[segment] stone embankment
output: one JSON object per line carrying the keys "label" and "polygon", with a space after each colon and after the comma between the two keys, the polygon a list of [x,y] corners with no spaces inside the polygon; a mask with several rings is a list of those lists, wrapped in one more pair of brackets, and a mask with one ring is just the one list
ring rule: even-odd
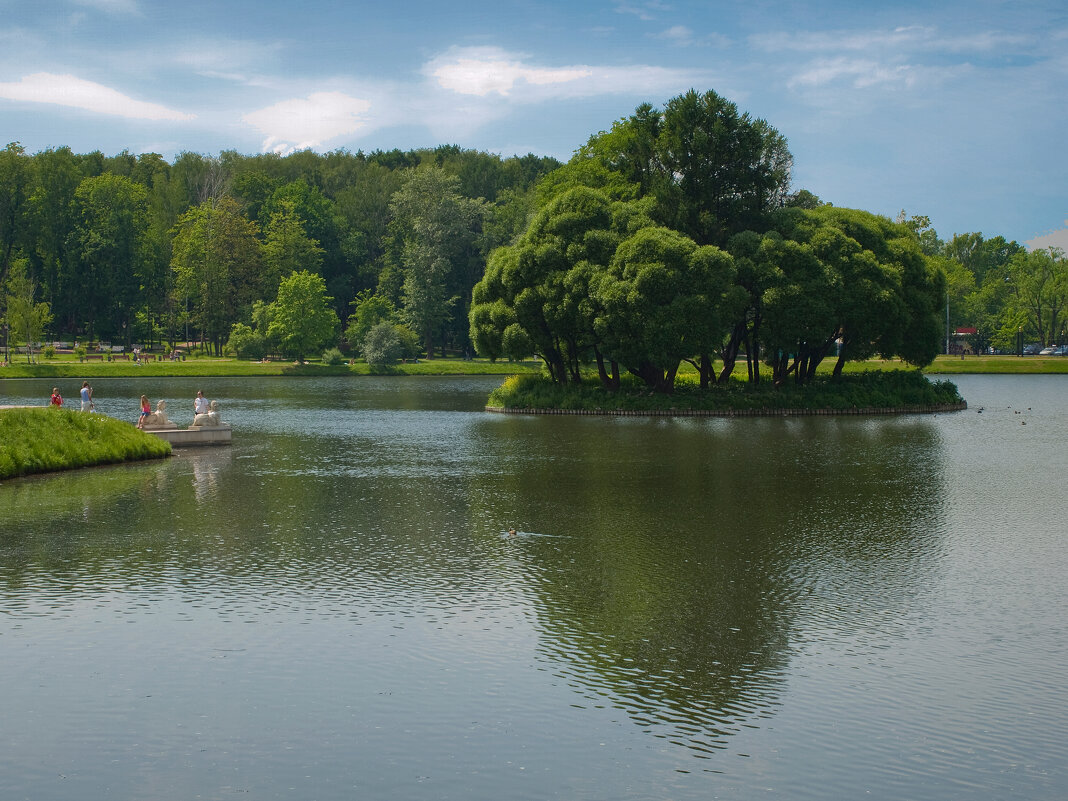
{"label": "stone embankment", "polygon": [[854,407],[843,409],[811,409],[793,408],[718,410],[685,409],[635,410],[609,409],[586,410],[582,409],[525,408],[486,406],[484,411],[505,414],[545,415],[614,416],[653,417],[711,417],[718,418],[751,417],[834,416],[857,416],[919,414],[929,414],[960,411],[967,409],[967,402],[952,404],[942,404],[888,407]]}

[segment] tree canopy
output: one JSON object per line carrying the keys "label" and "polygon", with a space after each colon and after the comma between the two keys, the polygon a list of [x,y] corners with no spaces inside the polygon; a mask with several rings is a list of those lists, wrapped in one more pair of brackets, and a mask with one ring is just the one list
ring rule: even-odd
{"label": "tree canopy", "polygon": [[562,383],[582,381],[582,363],[596,363],[601,383],[616,388],[622,368],[656,391],[671,392],[682,361],[696,365],[704,387],[716,380],[711,365],[717,356],[723,366],[717,380],[725,382],[743,351],[751,381],[761,381],[761,363],[769,365],[773,381],[810,382],[819,364],[833,352],[838,375],[848,359],[897,356],[922,367],[935,357],[939,339],[938,314],[945,291],[945,278],[927,254],[915,227],[857,210],[834,208],[809,193],[787,195],[792,159],[784,138],[763,120],[754,120],[713,92],[691,92],[671,100],[661,112],[646,104],[589,141],[566,166],[544,178],[538,193],[538,211],[516,244],[492,252],[483,279],[475,286],[470,316],[471,336],[480,352],[493,358],[535,352],[544,359],[553,380]]}

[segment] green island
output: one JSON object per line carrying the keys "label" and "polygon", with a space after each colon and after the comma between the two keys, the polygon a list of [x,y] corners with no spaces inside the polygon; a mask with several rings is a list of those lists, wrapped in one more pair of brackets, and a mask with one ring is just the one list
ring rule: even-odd
{"label": "green island", "polygon": [[101,414],[88,414],[60,408],[0,408],[0,480],[32,474],[99,465],[162,458],[172,453],[170,444],[143,432],[130,424]]}
{"label": "green island", "polygon": [[821,376],[808,384],[777,387],[770,384],[751,386],[740,380],[732,380],[709,389],[701,389],[695,381],[680,381],[671,395],[647,391],[636,381],[628,381],[618,390],[610,391],[594,383],[566,386],[553,382],[543,375],[519,375],[511,377],[490,394],[487,409],[501,412],[607,414],[640,414],[670,416],[725,416],[827,414],[868,414],[955,411],[966,407],[955,385],[947,380],[930,381],[918,370],[854,372],[836,378]]}

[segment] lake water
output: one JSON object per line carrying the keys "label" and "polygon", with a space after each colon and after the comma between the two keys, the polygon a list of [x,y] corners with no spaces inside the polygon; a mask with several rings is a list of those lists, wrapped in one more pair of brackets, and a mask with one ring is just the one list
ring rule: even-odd
{"label": "lake water", "polygon": [[[955,377],[970,410],[933,416],[717,420],[499,416],[480,411],[496,379],[440,378],[101,380],[95,384],[98,410],[134,421],[140,393],[167,400],[171,419],[187,424],[196,388],[217,400],[234,429],[233,447],[179,451],[169,460],[4,482],[0,489],[0,798],[7,800],[340,799],[932,799],[1060,799],[1068,796],[1068,377]],[[0,403],[45,403],[53,381],[0,381]],[[63,381],[60,390],[73,399],[80,382]]]}

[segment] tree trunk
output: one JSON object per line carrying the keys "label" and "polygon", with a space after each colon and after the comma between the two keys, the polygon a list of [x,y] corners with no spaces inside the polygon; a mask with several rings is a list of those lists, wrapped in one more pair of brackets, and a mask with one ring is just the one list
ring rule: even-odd
{"label": "tree trunk", "polygon": [[699,358],[699,366],[700,388],[703,390],[707,390],[714,379],[713,370],[713,363],[711,357],[706,353],[702,353]]}

